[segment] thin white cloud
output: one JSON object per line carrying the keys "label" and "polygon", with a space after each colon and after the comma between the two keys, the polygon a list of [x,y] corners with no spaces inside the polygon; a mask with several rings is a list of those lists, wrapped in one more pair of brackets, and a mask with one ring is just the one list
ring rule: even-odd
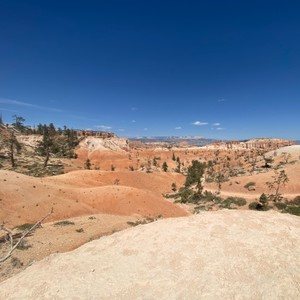
{"label": "thin white cloud", "polygon": [[95,127],[103,130],[108,130],[113,128],[111,126],[101,125],[96,125]]}
{"label": "thin white cloud", "polygon": [[176,129],[174,130],[181,130],[183,128],[179,126],[174,128]]}
{"label": "thin white cloud", "polygon": [[139,109],[136,107],[131,107],[131,111],[137,111]]}
{"label": "thin white cloud", "polygon": [[147,129],[149,128],[144,128],[145,131],[149,130]]}
{"label": "thin white cloud", "polygon": [[215,129],[217,130],[225,130],[225,128],[219,127],[217,128]]}
{"label": "thin white cloud", "polygon": [[218,123],[214,123],[214,124],[211,125],[213,126],[220,126],[222,124]]}
{"label": "thin white cloud", "polygon": [[135,123],[136,123],[136,120],[133,120],[130,122]]}
{"label": "thin white cloud", "polygon": [[207,124],[209,123],[205,122],[196,121],[192,123],[192,125],[199,126],[209,125]]}
{"label": "thin white cloud", "polygon": [[29,103],[16,100],[3,98],[0,98],[0,104],[5,104],[15,106],[21,106],[30,108],[34,109],[38,109],[50,111],[57,112],[62,112],[62,110],[60,109],[48,107],[37,105]]}
{"label": "thin white cloud", "polygon": [[16,113],[14,112],[21,113],[21,111],[8,109],[2,108],[0,106],[0,112],[3,111],[12,112]]}
{"label": "thin white cloud", "polygon": [[123,132],[126,130],[124,129],[118,129],[118,131]]}

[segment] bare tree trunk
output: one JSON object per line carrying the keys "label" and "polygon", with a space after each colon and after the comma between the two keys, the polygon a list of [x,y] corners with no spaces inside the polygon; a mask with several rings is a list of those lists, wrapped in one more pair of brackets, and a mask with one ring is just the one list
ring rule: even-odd
{"label": "bare tree trunk", "polygon": [[278,183],[277,186],[275,194],[275,199],[277,200],[279,195],[280,183]]}
{"label": "bare tree trunk", "polygon": [[44,163],[44,168],[46,168],[49,160],[50,155],[49,150],[48,148],[46,151],[46,157]]}
{"label": "bare tree trunk", "polygon": [[15,166],[14,151],[14,147],[13,142],[11,142],[10,147],[10,154],[11,164],[14,169]]}

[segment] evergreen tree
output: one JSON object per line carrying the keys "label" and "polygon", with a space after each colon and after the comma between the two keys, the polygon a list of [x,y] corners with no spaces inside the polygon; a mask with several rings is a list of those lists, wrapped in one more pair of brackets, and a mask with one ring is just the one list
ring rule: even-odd
{"label": "evergreen tree", "polygon": [[91,164],[90,159],[87,159],[85,163],[85,167],[84,165],[85,169],[86,169],[90,170],[91,168]]}
{"label": "evergreen tree", "polygon": [[42,141],[39,141],[37,146],[36,151],[37,153],[43,156],[45,156],[44,164],[44,168],[46,168],[47,167],[51,152],[53,152],[53,149],[55,145],[54,140],[54,136],[50,134],[49,127],[48,129],[47,125],[44,125],[43,128],[43,137]]}
{"label": "evergreen tree", "polygon": [[185,186],[188,187],[194,184],[197,184],[202,181],[201,180],[205,170],[206,165],[204,164],[206,163],[202,163],[197,160],[193,160],[192,163],[192,165],[188,167],[188,171],[185,183]]}
{"label": "evergreen tree", "polygon": [[175,182],[173,182],[171,186],[172,187],[172,191],[176,192],[177,190],[177,186]]}
{"label": "evergreen tree", "polygon": [[219,170],[219,171],[215,173],[215,181],[217,184],[219,193],[221,191],[222,183],[226,181],[225,180],[224,170]]}
{"label": "evergreen tree", "polygon": [[157,160],[154,156],[153,161],[153,166],[157,167],[158,163],[157,164]]}
{"label": "evergreen tree", "polygon": [[8,131],[10,132],[6,132],[4,139],[4,143],[9,149],[9,155],[11,162],[11,166],[14,168],[16,166],[15,159],[15,152],[19,153],[21,149],[21,145],[18,141],[13,131]]}
{"label": "evergreen tree", "polygon": [[197,160],[192,160],[192,165],[188,167],[188,171],[185,183],[185,188],[189,190],[190,186],[196,184],[196,191],[192,196],[193,202],[197,202],[201,199],[203,190],[202,179],[206,167],[206,163],[202,163]]}
{"label": "evergreen tree", "polygon": [[21,131],[25,130],[24,129],[24,125],[22,124],[26,121],[25,120],[23,117],[15,115],[11,116],[13,117],[14,120],[15,118],[15,122],[11,124],[14,126],[15,126],[15,128]]}
{"label": "evergreen tree", "polygon": [[286,170],[282,170],[278,173],[279,172],[275,171],[275,176],[272,176],[273,180],[272,182],[267,182],[266,184],[270,190],[274,190],[275,191],[274,200],[275,202],[281,198],[280,195],[279,191],[281,187],[286,185],[289,180],[289,179],[285,171]]}
{"label": "evergreen tree", "polygon": [[48,131],[50,136],[55,136],[56,135],[56,131],[55,127],[53,123],[50,123],[48,126]]}
{"label": "evergreen tree", "polygon": [[40,122],[37,126],[37,134],[38,134],[42,135],[43,133],[43,126]]}
{"label": "evergreen tree", "polygon": [[180,173],[181,171],[181,165],[179,157],[177,157],[177,165],[175,171],[175,172]]}
{"label": "evergreen tree", "polygon": [[167,172],[168,168],[168,166],[166,162],[165,161],[162,165],[162,170],[165,172]]}

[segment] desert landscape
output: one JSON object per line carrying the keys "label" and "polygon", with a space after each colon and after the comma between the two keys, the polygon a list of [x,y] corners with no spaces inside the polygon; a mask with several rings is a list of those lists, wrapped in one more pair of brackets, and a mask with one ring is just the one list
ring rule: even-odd
{"label": "desert landscape", "polygon": [[[155,275],[164,283],[169,273],[182,274],[170,282],[175,285],[189,278],[184,272],[201,272],[186,269],[181,263],[203,266],[208,273],[214,260],[207,257],[215,247],[224,252],[217,254],[216,267],[230,270],[224,273],[221,285],[226,287],[226,296],[238,297],[245,293],[251,298],[272,298],[272,293],[287,295],[287,290],[294,297],[299,294],[299,279],[293,270],[293,281],[296,285],[294,290],[287,288],[289,282],[276,287],[277,291],[267,292],[258,284],[262,279],[256,278],[258,288],[235,291],[234,282],[229,283],[229,278],[242,276],[242,265],[255,261],[256,265],[251,267],[252,273],[261,272],[261,262],[270,259],[264,252],[258,255],[265,247],[276,247],[277,251],[272,251],[276,264],[283,266],[275,255],[282,255],[289,243],[293,246],[294,253],[286,257],[296,271],[299,248],[297,236],[300,211],[300,147],[292,141],[273,139],[258,139],[245,142],[218,142],[199,147],[183,144],[133,142],[112,134],[74,131],[76,142],[70,158],[57,149],[64,146],[61,138],[67,134],[56,129],[47,138],[53,140],[48,155],[40,151],[47,130],[42,134],[29,129],[1,124],[0,217],[3,229],[9,229],[16,244],[24,232],[28,232],[19,245],[0,265],[1,299],[24,299],[72,298],[79,293],[73,288],[74,294],[68,294],[68,281],[62,284],[63,273],[45,287],[45,281],[37,271],[47,274],[57,274],[49,268],[63,268],[64,261],[68,260],[68,272],[80,277],[70,268],[80,269],[76,262],[85,260],[84,270],[78,272],[93,272],[97,269],[103,276],[111,276],[93,261],[98,258],[92,254],[101,251],[109,251],[109,270],[122,278],[115,279],[120,285],[107,294],[103,279],[99,282],[93,280],[88,292],[81,288],[82,296],[87,292],[89,300],[99,295],[100,299],[119,298],[121,294],[127,299],[143,296],[169,298],[161,293],[162,283],[150,280]],[[193,284],[204,285],[200,292],[208,298],[223,297],[225,292],[219,287],[216,295],[209,286],[215,281],[214,276],[202,282],[196,280]],[[1,256],[5,257],[10,248],[9,235],[2,229],[1,244]],[[120,264],[127,268],[132,264],[125,257],[137,260],[137,265],[129,279],[123,277],[127,269],[114,269]],[[246,244],[264,241],[255,252],[248,250],[245,245],[235,244],[238,239],[243,239]],[[233,267],[226,266],[218,257],[229,256],[235,261],[236,274],[230,273]],[[197,300],[197,295],[188,295],[183,288],[177,291],[171,298],[185,297]],[[189,240],[198,228],[202,228],[199,242],[194,241],[191,247]],[[162,252],[158,269],[151,253]],[[278,233],[273,227],[278,221],[284,227]],[[143,279],[142,267],[153,270]],[[29,229],[44,216],[48,216],[33,230]],[[218,246],[209,238],[221,235]],[[201,254],[185,252],[198,246]],[[201,243],[210,243],[204,252],[200,251]],[[268,276],[274,271],[271,266],[263,272]],[[119,259],[120,250],[125,261],[113,264]],[[246,256],[244,261],[237,258],[241,251]],[[142,248],[150,250],[149,254],[140,255]],[[55,282],[60,282],[62,289],[55,290]],[[11,288],[17,281],[21,291]],[[103,295],[94,285],[102,285]],[[121,244],[114,251],[114,240]],[[285,242],[277,245],[283,235]],[[141,291],[144,284],[149,292]],[[186,261],[190,257],[194,257],[195,261]],[[275,276],[285,276],[278,271]],[[166,267],[162,261],[170,261]],[[244,238],[248,233],[250,241]],[[138,234],[139,238],[129,238]],[[150,292],[153,288],[158,292]],[[31,278],[29,284],[26,278]]]}
{"label": "desert landscape", "polygon": [[0,0],[0,300],[284,300],[300,300],[300,84],[300,1],[205,1],[127,0],[102,1]]}

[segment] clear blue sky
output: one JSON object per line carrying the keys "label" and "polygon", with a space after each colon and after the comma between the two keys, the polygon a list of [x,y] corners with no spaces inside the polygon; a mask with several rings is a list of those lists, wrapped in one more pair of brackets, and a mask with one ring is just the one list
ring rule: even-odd
{"label": "clear blue sky", "polygon": [[252,1],[208,0],[204,1],[122,0],[90,1],[42,0],[0,0],[0,111],[5,122],[11,122],[11,115],[16,114],[23,116],[27,124],[52,123],[58,126],[66,125],[73,128],[108,129],[122,136],[159,135],[196,135],[215,138],[236,139],[255,137],[277,137],[300,139],[300,1]]}

